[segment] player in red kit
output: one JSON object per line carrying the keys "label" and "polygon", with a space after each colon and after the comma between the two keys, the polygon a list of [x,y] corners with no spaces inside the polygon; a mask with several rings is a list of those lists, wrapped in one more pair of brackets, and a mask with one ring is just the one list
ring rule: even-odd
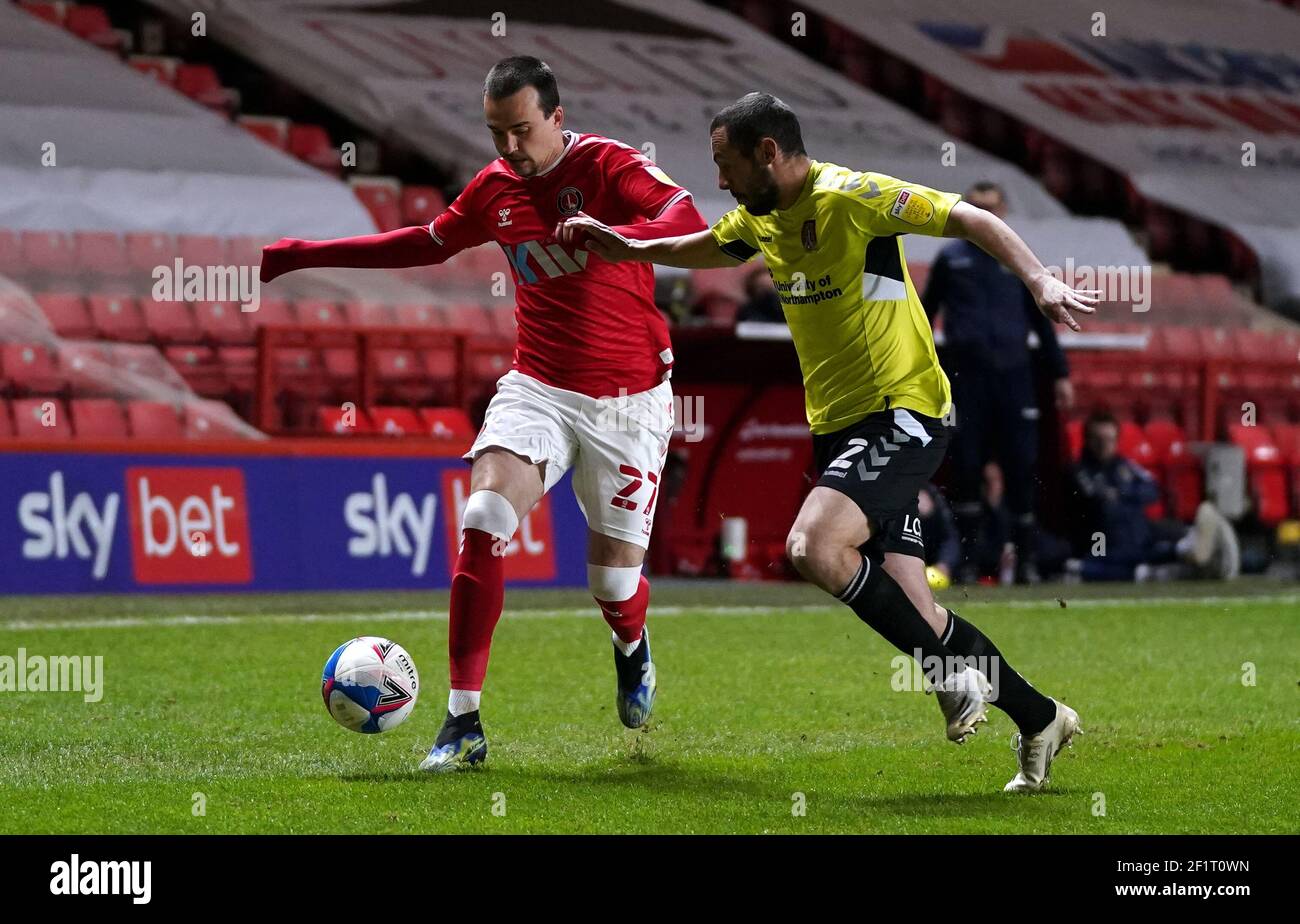
{"label": "player in red kit", "polygon": [[673,359],[666,323],[653,302],[653,272],[649,264],[605,262],[577,242],[561,245],[553,232],[564,218],[587,213],[629,238],[647,239],[692,233],[708,227],[686,192],[636,149],[604,137],[566,131],[553,72],[537,58],[521,56],[498,61],[485,81],[484,113],[500,158],[483,169],[431,225],[336,241],[283,240],[263,249],[262,282],[308,266],[396,268],[440,263],[462,250],[494,240],[507,254],[515,276],[518,337],[512,369],[499,380],[482,428],[467,455],[473,469],[450,598],[450,691],[446,721],[421,769],[442,771],[479,764],[488,752],[479,712],[491,638],[504,604],[503,555],[521,520],[568,470],[573,469],[573,490],[588,523],[588,585],[613,634],[619,716],[632,729],[648,722],[657,685],[645,624],[650,590],[641,568],[653,521],[658,483],[674,422],[669,378]]}

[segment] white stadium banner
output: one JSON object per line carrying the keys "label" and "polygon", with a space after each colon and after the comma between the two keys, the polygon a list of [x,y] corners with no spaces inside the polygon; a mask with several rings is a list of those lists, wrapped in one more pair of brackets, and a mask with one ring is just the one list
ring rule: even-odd
{"label": "white stadium banner", "polygon": [[977,4],[956,4],[948,0],[873,0],[869,17],[863,17],[861,0],[810,0],[809,6],[974,98],[978,98],[1126,174],[1145,196],[1233,230],[1260,255],[1266,300],[1300,299],[1300,13],[1262,0],[1130,0],[1114,5],[1080,3],[1075,0],[982,0]]}
{"label": "white stadium banner", "polygon": [[143,230],[220,235],[325,236],[373,232],[373,222],[345,185],[268,146],[240,128],[57,27],[40,20],[9,3],[0,3],[0,227],[40,230]]}
{"label": "white stadium banner", "polygon": [[[511,54],[536,54],[555,68],[569,128],[606,134],[646,151],[678,182],[691,189],[702,212],[713,220],[735,203],[718,188],[708,144],[708,123],[717,110],[750,90],[767,90],[787,101],[800,116],[810,154],[816,158],[893,175],[946,190],[961,191],[977,179],[992,179],[1006,186],[1014,209],[1010,219],[1048,261],[1130,265],[1146,261],[1118,221],[1074,219],[1031,178],[1014,166],[967,147],[955,150],[955,165],[943,164],[945,137],[922,120],[766,36],[733,15],[687,0],[587,0],[583,3],[449,2],[377,0],[229,0],[209,6],[208,32],[380,135],[400,137],[432,159],[453,166],[465,180],[496,155],[481,115],[482,83],[492,63]],[[149,0],[185,20],[206,4],[185,0]],[[942,243],[914,236],[908,246],[911,259],[929,260]]]}

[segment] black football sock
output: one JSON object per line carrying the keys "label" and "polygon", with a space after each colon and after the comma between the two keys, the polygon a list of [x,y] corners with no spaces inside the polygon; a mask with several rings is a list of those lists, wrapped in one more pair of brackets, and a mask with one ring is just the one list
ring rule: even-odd
{"label": "black football sock", "polygon": [[[837,598],[849,606],[860,619],[902,652],[916,658],[920,651],[921,665],[927,679],[932,683],[942,682],[946,675],[945,670],[954,667],[955,653],[943,644],[898,583],[887,573],[882,565],[864,556],[859,570]],[[964,667],[957,658],[956,669],[960,672]]]}
{"label": "black football sock", "polygon": [[989,702],[1004,711],[1017,725],[1022,735],[1030,737],[1039,733],[1056,717],[1054,701],[1039,692],[1011,667],[991,640],[976,627],[948,609],[949,622],[943,637],[949,650],[959,656],[981,659],[972,665],[983,672],[994,686],[997,698]]}

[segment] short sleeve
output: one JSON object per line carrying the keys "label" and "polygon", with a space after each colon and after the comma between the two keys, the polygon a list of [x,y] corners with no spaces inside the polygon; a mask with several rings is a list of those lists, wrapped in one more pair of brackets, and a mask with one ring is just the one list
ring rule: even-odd
{"label": "short sleeve", "polygon": [[864,182],[842,193],[856,201],[859,205],[853,211],[855,224],[863,231],[876,237],[910,233],[942,237],[951,209],[962,199],[959,194],[948,193],[880,174],[867,174]]}
{"label": "short sleeve", "polygon": [[637,215],[651,221],[659,217],[669,206],[690,195],[689,191],[679,186],[649,158],[639,151],[628,148],[621,151],[612,178],[621,199],[632,207]]}
{"label": "short sleeve", "polygon": [[429,232],[437,246],[447,249],[447,256],[485,243],[491,239],[484,228],[481,219],[482,207],[478,202],[481,189],[480,174],[473,179],[453,202],[429,224]]}
{"label": "short sleeve", "polygon": [[722,251],[740,262],[746,262],[758,253],[757,243],[743,211],[738,207],[723,215],[711,229],[712,236]]}

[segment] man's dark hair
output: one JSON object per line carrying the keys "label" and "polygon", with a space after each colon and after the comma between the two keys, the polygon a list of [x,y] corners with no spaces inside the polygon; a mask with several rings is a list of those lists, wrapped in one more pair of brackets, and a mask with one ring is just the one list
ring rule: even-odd
{"label": "man's dark hair", "polygon": [[996,193],[999,199],[1005,203],[1006,197],[1005,192],[999,184],[990,180],[981,180],[974,183],[969,189],[966,195],[968,196],[974,193]]}
{"label": "man's dark hair", "polygon": [[711,133],[721,127],[726,129],[728,143],[750,157],[762,138],[769,137],[775,141],[780,151],[787,156],[806,155],[799,122],[792,109],[770,93],[751,92],[719,112],[713,119],[710,126]]}
{"label": "man's dark hair", "polygon": [[1084,431],[1086,433],[1093,427],[1099,425],[1112,425],[1118,428],[1119,424],[1118,420],[1112,412],[1103,408],[1099,408],[1092,411],[1085,420]]}
{"label": "man's dark hair", "polygon": [[556,79],[550,67],[538,58],[530,56],[511,56],[498,61],[489,72],[485,80],[484,93],[489,99],[498,100],[508,97],[529,86],[536,88],[541,109],[544,117],[549,118],[560,103]]}

